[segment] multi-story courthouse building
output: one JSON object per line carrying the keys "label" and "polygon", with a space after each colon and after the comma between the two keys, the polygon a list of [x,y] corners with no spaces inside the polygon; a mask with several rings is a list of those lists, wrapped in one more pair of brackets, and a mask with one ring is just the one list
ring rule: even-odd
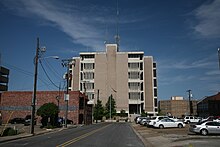
{"label": "multi-story courthouse building", "polygon": [[119,114],[121,110],[125,110],[129,114],[139,114],[146,111],[150,115],[155,115],[158,113],[157,106],[157,85],[156,68],[156,64],[153,60],[153,56],[144,56],[144,52],[120,52],[117,44],[106,44],[106,52],[81,52],[79,57],[74,57],[74,64],[70,67],[70,71],[72,75],[71,80],[69,84],[69,89],[75,91],[80,90],[78,91],[84,92],[88,95],[89,101],[88,103],[92,104],[96,104],[98,97],[102,102],[104,107],[108,99],[111,94],[116,102],[116,109]]}

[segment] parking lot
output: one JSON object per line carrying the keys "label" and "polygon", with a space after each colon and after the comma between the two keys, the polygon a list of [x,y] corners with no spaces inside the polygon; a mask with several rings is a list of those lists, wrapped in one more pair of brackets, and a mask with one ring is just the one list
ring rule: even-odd
{"label": "parking lot", "polygon": [[[183,128],[168,128],[162,129],[152,128],[148,128],[148,127],[133,123],[132,125],[134,129],[139,136],[145,143],[145,145],[149,146],[153,146],[157,147],[158,146],[187,146],[191,145],[192,146],[196,146],[200,144],[200,143],[205,144],[207,143],[210,146],[214,146],[217,144],[219,144],[220,135],[212,135],[204,136],[195,134],[188,131],[189,129],[189,124],[185,124],[187,125]],[[211,142],[210,144],[210,140],[212,140]],[[214,145],[211,144],[213,143]]]}

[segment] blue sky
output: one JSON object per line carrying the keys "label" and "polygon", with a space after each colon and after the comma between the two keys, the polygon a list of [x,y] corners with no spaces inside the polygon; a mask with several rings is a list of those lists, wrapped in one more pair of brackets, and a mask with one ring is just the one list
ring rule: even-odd
{"label": "blue sky", "polygon": [[[158,99],[168,99],[172,96],[182,96],[187,98],[187,90],[191,88],[194,99],[200,99],[206,96],[213,95],[220,91],[220,71],[218,67],[218,63],[217,48],[220,47],[220,1],[218,0],[159,0],[119,0],[119,19],[120,51],[144,51],[146,56],[153,56],[158,66]],[[64,83],[62,76],[66,69],[61,64],[61,59],[71,58],[79,55],[79,52],[88,51],[105,51],[104,41],[114,43],[114,36],[116,33],[116,0],[112,1],[94,0],[66,0],[62,1],[56,0],[0,0],[0,38],[1,64],[10,69],[10,77],[9,90],[33,90],[33,78],[34,68],[33,59],[35,54],[36,44],[36,38],[40,36],[40,46],[46,46],[45,57],[56,55],[60,57],[60,60],[56,60],[47,58],[41,61],[54,85],[50,82],[39,64],[39,71],[38,90],[59,90],[54,84],[59,85]]]}

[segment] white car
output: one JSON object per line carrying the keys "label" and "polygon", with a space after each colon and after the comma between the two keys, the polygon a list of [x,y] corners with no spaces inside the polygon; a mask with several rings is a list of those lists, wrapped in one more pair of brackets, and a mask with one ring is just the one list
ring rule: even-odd
{"label": "white car", "polygon": [[220,134],[220,124],[219,122],[209,121],[204,121],[206,122],[201,122],[195,125],[190,125],[189,131],[192,132],[193,132],[198,134],[199,133],[205,136],[205,135],[212,134]]}
{"label": "white car", "polygon": [[156,122],[162,119],[167,118],[169,117],[167,116],[157,116],[153,117],[145,123],[148,123],[146,124],[149,128],[150,127],[154,125],[154,122]]}
{"label": "white car", "polygon": [[165,119],[162,119],[156,122],[154,122],[153,126],[157,128],[163,129],[164,128],[175,128],[173,127],[181,128],[185,127],[185,124],[181,121],[174,121],[173,119],[167,118],[163,118]]}
{"label": "white car", "polygon": [[201,121],[201,118],[193,116],[185,116],[184,121],[184,123],[188,123],[186,124],[191,123],[197,123]]}

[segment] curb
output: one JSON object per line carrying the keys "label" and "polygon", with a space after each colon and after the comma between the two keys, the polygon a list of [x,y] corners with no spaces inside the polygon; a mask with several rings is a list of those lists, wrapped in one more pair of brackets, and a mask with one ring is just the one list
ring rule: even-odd
{"label": "curb", "polygon": [[130,124],[133,130],[139,138],[141,140],[145,146],[146,147],[153,147],[153,143],[152,145],[149,141],[146,140],[148,139],[144,139],[141,135],[141,134],[136,131],[132,125],[133,124]]}

